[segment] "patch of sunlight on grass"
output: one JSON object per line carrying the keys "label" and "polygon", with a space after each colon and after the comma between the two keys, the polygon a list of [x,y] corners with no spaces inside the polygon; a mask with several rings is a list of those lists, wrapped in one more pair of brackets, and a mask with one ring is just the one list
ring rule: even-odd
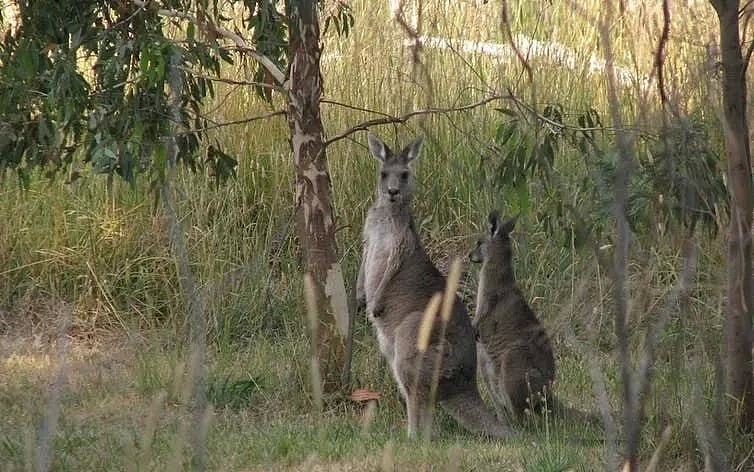
{"label": "patch of sunlight on grass", "polygon": [[46,354],[36,355],[15,354],[15,352],[5,359],[4,366],[7,374],[24,375],[41,371],[47,371],[51,368],[52,364],[50,356]]}

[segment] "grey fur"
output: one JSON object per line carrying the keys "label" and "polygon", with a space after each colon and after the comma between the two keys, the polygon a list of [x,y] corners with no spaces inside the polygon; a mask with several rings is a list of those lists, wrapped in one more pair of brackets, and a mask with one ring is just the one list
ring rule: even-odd
{"label": "grey fur", "polygon": [[490,231],[480,237],[476,247],[469,255],[471,262],[481,262],[476,312],[473,323],[478,333],[477,350],[483,378],[498,409],[504,408],[518,416],[527,408],[538,411],[546,404],[552,409],[554,400],[550,393],[556,371],[555,362],[549,337],[516,284],[512,264],[512,248],[509,234],[515,227],[515,217],[500,223],[497,211],[493,211],[489,217]]}
{"label": "grey fur", "polygon": [[[423,355],[417,347],[418,333],[426,306],[434,294],[444,291],[446,281],[430,260],[420,242],[410,209],[413,192],[413,181],[409,164],[420,154],[423,138],[419,137],[399,153],[394,153],[378,138],[370,133],[368,140],[370,151],[381,163],[374,203],[367,215],[363,232],[364,242],[363,258],[357,283],[357,299],[360,305],[366,305],[367,313],[376,333],[382,355],[387,359],[407,407],[409,437],[429,430],[432,423],[433,399],[437,402],[466,429],[472,432],[498,438],[509,438],[516,432],[498,419],[484,404],[477,389],[475,335],[464,304],[456,296],[448,324],[444,330],[438,317],[431,333],[428,348]],[[432,393],[433,377],[438,380],[434,399]]]}

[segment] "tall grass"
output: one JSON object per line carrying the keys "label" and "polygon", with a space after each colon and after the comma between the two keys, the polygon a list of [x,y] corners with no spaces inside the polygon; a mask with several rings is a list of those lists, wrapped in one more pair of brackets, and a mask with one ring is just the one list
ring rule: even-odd
{"label": "tall grass", "polygon": [[[240,159],[237,177],[215,189],[211,176],[180,171],[176,177],[177,207],[194,271],[207,299],[210,336],[208,393],[217,408],[208,433],[209,467],[218,470],[265,468],[375,469],[385,460],[400,469],[427,464],[460,464],[460,469],[591,470],[602,469],[604,445],[577,424],[532,425],[522,440],[500,445],[467,438],[441,415],[444,433],[430,446],[404,441],[403,407],[364,318],[356,319],[353,383],[383,392],[370,435],[360,433],[360,406],[348,404],[329,405],[319,420],[310,415],[308,340],[299,252],[294,232],[293,176],[285,120],[280,117],[217,130],[212,137]],[[35,177],[30,191],[21,191],[11,177],[0,182],[0,336],[0,373],[13,380],[0,384],[0,407],[7,413],[0,429],[0,469],[22,470],[48,394],[46,380],[54,377],[57,362],[38,363],[46,341],[57,340],[62,302],[74,310],[69,335],[76,341],[67,368],[72,380],[61,398],[61,413],[51,452],[54,469],[127,469],[129,453],[157,469],[168,467],[176,456],[175,441],[189,414],[180,393],[186,366],[177,354],[188,333],[187,309],[170,252],[164,217],[144,179],[133,188],[117,182],[111,195],[101,177],[86,171],[72,184]],[[452,107],[479,100],[491,90],[510,90],[537,107],[559,102],[573,115],[591,107],[608,117],[603,76],[588,71],[590,56],[600,56],[599,36],[590,17],[598,18],[603,2],[511,2],[511,31],[539,40],[560,42],[577,53],[575,68],[563,67],[544,57],[530,57],[534,86],[515,59],[425,47],[418,75],[412,78],[405,33],[391,18],[387,2],[351,1],[357,25],[348,38],[325,37],[323,119],[329,137],[382,113],[399,115],[418,107]],[[516,236],[517,278],[553,337],[559,362],[558,393],[568,403],[597,414],[586,358],[596,356],[606,379],[611,408],[619,408],[618,369],[613,358],[611,285],[590,251],[572,246],[572,234],[548,232],[537,210],[549,196],[533,181],[533,209],[521,218]],[[701,404],[711,411],[717,391],[714,373],[722,324],[724,277],[724,236],[702,236],[695,286],[661,337],[641,447],[643,457],[649,460],[667,424],[672,426],[659,470],[686,470],[702,462],[689,412]],[[402,146],[418,133],[426,134],[425,151],[416,166],[418,188],[414,206],[419,232],[435,261],[464,255],[492,206],[510,212],[503,193],[486,185],[480,175],[481,160],[501,119],[494,107],[512,105],[503,102],[465,112],[426,116],[373,129],[389,143]],[[676,8],[665,65],[671,100],[683,113],[715,105],[714,73],[704,45],[716,26],[707,2],[689,2],[688,9]],[[365,133],[357,132],[327,148],[334,192],[339,246],[347,287],[352,285],[359,264],[361,223],[372,198],[376,164],[365,149]],[[681,270],[680,238],[675,231],[636,235],[629,272],[631,351],[638,358],[645,332],[661,314],[669,288]],[[467,2],[425,4],[422,35],[505,44],[497,3]],[[659,6],[625,2],[631,7],[611,26],[617,62],[641,77],[653,77],[654,50],[660,27]],[[217,122],[241,119],[285,107],[281,96],[263,103],[249,89],[220,85],[217,103],[207,104]],[[659,129],[661,112],[654,89],[625,84],[619,97],[625,121],[645,130]],[[568,191],[568,179],[579,176],[580,157],[573,152],[558,157],[558,171]],[[751,444],[736,436],[723,436],[732,458],[745,458]],[[466,274],[462,295],[473,306],[474,275]],[[713,110],[704,112],[710,128],[717,127]],[[459,443],[464,452],[459,458],[446,452]],[[610,234],[597,243],[609,254]],[[148,449],[141,439],[155,434]],[[223,74],[244,74],[229,66]]]}

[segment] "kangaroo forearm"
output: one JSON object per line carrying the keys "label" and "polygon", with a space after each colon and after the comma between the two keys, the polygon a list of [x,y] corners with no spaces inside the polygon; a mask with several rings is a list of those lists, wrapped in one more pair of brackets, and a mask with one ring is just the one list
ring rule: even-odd
{"label": "kangaroo forearm", "polygon": [[383,311],[382,295],[381,290],[378,289],[375,293],[370,302],[367,302],[367,311],[373,315],[378,315]]}
{"label": "kangaroo forearm", "polygon": [[383,300],[385,289],[388,283],[393,276],[395,272],[391,271],[386,271],[380,281],[377,288],[372,296],[372,298],[369,304],[372,312],[379,311],[383,308]]}
{"label": "kangaroo forearm", "polygon": [[371,312],[380,312],[384,307],[384,297],[386,288],[399,269],[402,261],[402,254],[398,251],[394,251],[389,257],[384,272],[381,277],[377,287],[368,304],[371,308]]}
{"label": "kangaroo forearm", "polygon": [[474,319],[477,324],[479,319],[487,313],[490,309],[489,304],[487,300],[482,300],[477,302],[477,306],[476,306]]}

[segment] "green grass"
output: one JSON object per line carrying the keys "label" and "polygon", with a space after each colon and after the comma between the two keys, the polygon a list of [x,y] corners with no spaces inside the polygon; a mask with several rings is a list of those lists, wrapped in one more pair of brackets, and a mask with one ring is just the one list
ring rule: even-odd
{"label": "green grass", "polygon": [[[82,179],[71,185],[35,176],[29,191],[21,191],[11,177],[0,182],[0,470],[25,470],[34,464],[39,432],[60,366],[56,342],[67,324],[69,338],[58,425],[53,434],[52,457],[54,470],[179,470],[190,462],[190,369],[185,353],[189,321],[168,239],[165,218],[142,180],[134,189],[117,181],[110,196],[103,179],[84,170]],[[237,177],[216,190],[209,175],[177,172],[178,210],[193,270],[206,301],[209,335],[207,386],[213,408],[207,439],[209,468],[216,470],[390,470],[522,470],[531,471],[604,470],[606,445],[600,430],[555,418],[524,422],[522,437],[503,444],[469,437],[444,414],[438,418],[438,438],[428,445],[405,439],[405,411],[388,370],[380,359],[371,329],[363,316],[356,321],[353,385],[383,393],[370,432],[362,434],[363,408],[339,397],[329,398],[322,417],[313,414],[309,383],[309,342],[303,308],[301,260],[295,234],[292,166],[284,118],[216,130],[213,137],[241,159]],[[421,107],[455,107],[482,98],[488,88],[511,88],[536,106],[559,102],[573,115],[591,106],[608,117],[603,78],[585,72],[588,55],[600,53],[598,34],[589,21],[562,2],[511,2],[512,31],[538,39],[560,41],[578,52],[579,63],[573,71],[533,58],[534,90],[514,60],[425,49],[421,77],[412,79],[404,32],[390,20],[386,2],[355,1],[356,27],[348,39],[326,38],[323,70],[327,100],[396,115]],[[556,392],[564,402],[588,413],[599,414],[587,358],[598,357],[615,417],[620,422],[620,385],[612,321],[612,290],[608,276],[586,248],[575,248],[567,231],[548,232],[545,221],[548,200],[569,198],[578,208],[592,203],[570,192],[583,172],[581,158],[570,150],[559,157],[557,170],[566,191],[552,196],[532,181],[532,210],[521,217],[515,234],[517,273],[521,286],[554,339],[559,369]],[[711,412],[716,392],[713,371],[720,344],[725,283],[724,234],[700,237],[700,257],[693,289],[680,308],[672,308],[670,322],[659,342],[641,444],[642,461],[648,462],[666,425],[673,427],[659,470],[693,470],[703,464],[692,413],[702,407]],[[441,263],[466,255],[491,206],[514,212],[503,193],[484,184],[480,161],[501,119],[494,106],[511,106],[503,102],[467,112],[433,115],[375,129],[389,144],[403,145],[420,131],[428,137],[416,170],[418,185],[414,208],[419,232],[433,259]],[[351,288],[359,265],[361,224],[371,200],[377,165],[364,146],[365,134],[359,131],[327,148],[335,201],[339,249],[347,287]],[[631,346],[636,363],[647,331],[667,308],[668,289],[680,271],[680,234],[670,225],[655,234],[634,234],[629,271]],[[697,4],[695,14],[675,14],[666,65],[674,99],[681,110],[714,109],[701,39],[714,27],[710,11]],[[425,10],[425,34],[504,43],[495,2],[459,2]],[[611,26],[618,63],[649,76],[659,24],[649,21],[658,10],[635,9]],[[220,86],[216,119],[224,122],[284,108],[281,97],[262,104],[249,90]],[[626,86],[620,96],[624,117],[641,128],[658,129],[660,112],[652,93]],[[377,115],[333,104],[322,104],[328,137]],[[749,455],[753,440],[723,431],[722,439],[733,467]],[[473,308],[476,268],[466,271],[460,293]],[[608,230],[597,243],[609,257],[612,237]],[[596,16],[603,1],[580,2]],[[695,377],[701,383],[701,396],[691,387]],[[710,130],[718,126],[714,116],[706,116]]]}
{"label": "green grass", "polygon": [[[498,464],[528,464],[526,470],[558,470],[542,466],[567,459],[570,466],[592,471],[592,460],[599,462],[600,436],[585,442],[578,428],[554,421],[550,428],[551,441],[541,434],[542,425],[533,426],[521,438],[507,443],[487,442],[465,435],[448,417],[440,416],[440,436],[430,444],[405,440],[405,414],[390,384],[381,388],[387,396],[378,407],[370,431],[362,433],[362,409],[356,404],[333,402],[320,417],[312,414],[307,405],[291,403],[291,396],[301,396],[295,353],[285,352],[289,348],[262,342],[236,352],[234,356],[217,356],[210,364],[210,378],[241,382],[253,379],[254,388],[216,392],[217,382],[209,382],[214,409],[207,443],[212,470],[285,469],[306,470],[310,461],[358,470],[380,463],[386,444],[393,443],[396,467],[429,463],[441,467],[448,462],[448,450],[455,446],[462,448],[462,470],[493,468]],[[121,344],[118,349],[73,347],[67,358],[66,381],[62,391],[59,426],[54,435],[53,465],[56,470],[101,470],[130,469],[129,460],[146,461],[150,469],[164,470],[179,450],[188,457],[182,441],[177,452],[174,444],[182,426],[190,419],[185,393],[185,374],[175,351]],[[28,347],[25,355],[11,357],[2,367],[11,380],[0,386],[0,397],[14,407],[4,415],[1,439],[4,470],[23,470],[26,458],[28,435],[41,419],[49,386],[46,377],[55,375],[59,367],[55,354]],[[150,430],[155,436],[146,449],[144,440]]]}

